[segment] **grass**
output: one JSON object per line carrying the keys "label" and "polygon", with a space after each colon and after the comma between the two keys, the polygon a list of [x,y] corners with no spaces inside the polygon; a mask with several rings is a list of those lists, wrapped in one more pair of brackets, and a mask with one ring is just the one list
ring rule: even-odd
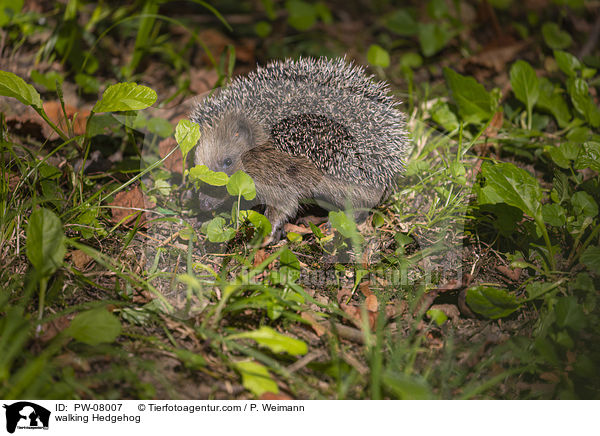
{"label": "grass", "polygon": [[[0,183],[0,398],[263,398],[270,394],[301,399],[532,398],[599,398],[598,374],[599,194],[597,87],[596,69],[566,51],[542,49],[546,63],[558,66],[541,76],[524,60],[510,67],[510,90],[503,95],[469,76],[445,70],[434,86],[413,79],[422,67],[404,62],[400,75],[410,84],[405,107],[413,143],[410,158],[397,190],[358,228],[347,214],[329,213],[329,226],[316,223],[292,229],[281,243],[264,248],[259,245],[270,224],[257,212],[244,212],[254,184],[242,175],[224,181],[201,169],[181,177],[182,161],[196,141],[193,125],[163,123],[172,114],[146,115],[157,94],[150,87],[132,84],[106,87],[78,133],[74,123],[53,121],[41,102],[57,98],[65,116],[63,91],[40,93],[27,82],[6,73],[0,78],[0,93],[16,105],[29,106],[42,117],[35,122],[47,128],[37,137],[16,126],[9,110],[0,119],[1,174]],[[189,67],[182,52],[175,54],[157,22],[162,16],[147,7],[136,35],[134,55],[121,72],[121,82],[136,75],[150,41],[182,71]],[[183,193],[200,180],[227,186],[233,194],[230,210],[200,219],[185,201]],[[98,22],[99,45],[124,13],[106,9],[107,22]],[[230,48],[217,65],[219,82],[234,70]],[[395,81],[393,69],[376,65],[378,72]],[[70,66],[75,73],[93,75],[82,67]],[[186,94],[184,84],[168,95]],[[110,160],[112,152],[124,158]]]}

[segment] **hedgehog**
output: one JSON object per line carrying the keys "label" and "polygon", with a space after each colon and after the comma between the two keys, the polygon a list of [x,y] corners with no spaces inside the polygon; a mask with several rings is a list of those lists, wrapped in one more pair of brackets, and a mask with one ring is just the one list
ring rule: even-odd
{"label": "hedgehog", "polygon": [[[207,165],[212,171],[221,171],[230,175],[241,169],[255,181],[257,201],[265,206],[264,213],[273,226],[266,243],[278,240],[285,223],[297,215],[301,202],[312,201],[323,207],[352,208],[358,220],[365,220],[369,210],[388,197],[404,168],[407,156],[408,138],[404,116],[398,107],[399,103],[391,96],[386,82],[376,80],[361,67],[343,58],[299,58],[273,62],[231,82],[229,86],[195,104],[189,119],[201,126],[201,136],[194,153],[195,163]],[[200,193],[202,209],[213,209],[222,201]]]}

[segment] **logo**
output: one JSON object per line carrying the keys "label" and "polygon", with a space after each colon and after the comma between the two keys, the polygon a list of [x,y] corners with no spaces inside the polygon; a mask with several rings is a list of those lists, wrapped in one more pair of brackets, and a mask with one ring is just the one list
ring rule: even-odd
{"label": "logo", "polygon": [[23,429],[48,429],[50,416],[51,412],[43,407],[31,402],[22,401],[9,405],[4,405],[6,416],[6,428],[9,433],[14,433],[16,428]]}

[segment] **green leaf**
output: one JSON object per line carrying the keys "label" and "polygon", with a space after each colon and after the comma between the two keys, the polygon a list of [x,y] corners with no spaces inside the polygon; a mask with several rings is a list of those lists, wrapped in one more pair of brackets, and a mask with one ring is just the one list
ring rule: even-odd
{"label": "green leaf", "polygon": [[285,2],[285,7],[288,13],[288,23],[297,30],[304,31],[313,27],[316,22],[318,15],[318,11],[312,4],[299,0],[289,0]]}
{"label": "green leaf", "polygon": [[568,76],[571,77],[575,77],[577,74],[577,70],[581,70],[582,66],[581,62],[573,55],[567,52],[559,50],[554,50],[554,57],[560,70]]}
{"label": "green leaf", "polygon": [[556,322],[559,327],[568,327],[576,330],[580,330],[584,328],[586,324],[586,317],[581,306],[577,301],[577,298],[573,296],[561,297],[556,304],[554,309],[556,317]]}
{"label": "green leaf", "polygon": [[160,136],[160,137],[165,138],[169,137],[173,132],[173,128],[170,122],[163,118],[158,117],[154,117],[149,119],[147,123],[147,127],[150,132]]}
{"label": "green leaf", "polygon": [[385,27],[397,34],[403,36],[412,36],[417,34],[418,30],[418,23],[408,10],[404,9],[398,9],[387,16],[384,23]]}
{"label": "green leaf", "polygon": [[271,24],[265,21],[258,21],[254,26],[255,33],[261,38],[264,38],[271,34],[272,30],[272,28]]}
{"label": "green leaf", "polygon": [[580,152],[581,146],[580,144],[573,142],[565,142],[557,146],[545,146],[544,151],[548,153],[553,161],[562,168],[567,169],[571,168],[571,162],[576,160]]}
{"label": "green leaf", "polygon": [[235,229],[227,227],[225,227],[225,220],[221,217],[214,217],[208,224],[206,228],[206,233],[208,238],[210,242],[216,243],[225,242],[231,240],[235,235]]}
{"label": "green leaf", "polygon": [[600,272],[600,246],[590,246],[580,255],[580,262],[588,268],[592,272],[599,276]]}
{"label": "green leaf", "polygon": [[564,209],[558,204],[554,203],[552,204],[544,204],[542,207],[542,215],[545,222],[553,226],[560,227],[566,224],[566,215]]}
{"label": "green leaf", "polygon": [[104,92],[101,99],[95,105],[92,110],[94,113],[124,111],[145,109],[153,104],[157,100],[157,95],[155,91],[148,87],[131,82],[120,83],[109,86]]}
{"label": "green leaf", "polygon": [[477,82],[474,78],[461,75],[448,68],[444,68],[444,74],[453,99],[458,107],[460,117],[467,123],[473,123],[478,124],[491,118],[495,110],[494,104],[491,96],[482,85]]}
{"label": "green leaf", "polygon": [[348,217],[346,213],[342,211],[329,211],[329,220],[333,228],[337,230],[343,237],[351,239],[355,237],[358,233],[355,221]]}
{"label": "green leaf", "polygon": [[388,370],[383,374],[383,384],[387,390],[391,391],[395,397],[395,398],[405,400],[422,400],[431,399],[433,396],[430,388],[425,379],[415,375],[411,376],[407,374],[395,372]]}
{"label": "green leaf", "polygon": [[440,326],[445,322],[446,322],[448,318],[446,314],[442,310],[436,309],[429,309],[426,313],[427,316],[439,326]]}
{"label": "green leaf", "polygon": [[33,212],[30,217],[27,228],[26,253],[28,258],[37,271],[43,276],[48,276],[55,272],[62,264],[66,250],[65,243],[65,237],[60,219],[51,211],[43,208],[42,208]]}
{"label": "green leaf", "polygon": [[436,23],[419,23],[418,32],[418,36],[421,49],[422,52],[425,57],[431,57],[445,47],[448,42],[455,35],[444,24]]}
{"label": "green leaf", "polygon": [[264,237],[270,234],[272,229],[272,226],[268,219],[263,215],[253,210],[240,210],[240,217],[243,219],[247,219],[253,224],[255,228],[259,230]]}
{"label": "green leaf", "polygon": [[286,248],[282,252],[280,258],[281,267],[280,268],[280,276],[284,277],[287,283],[296,281],[300,276],[300,264],[297,258],[290,250]]}
{"label": "green leaf", "polygon": [[57,83],[62,86],[63,80],[62,75],[55,71],[50,71],[44,74],[41,73],[36,70],[32,70],[30,74],[30,78],[36,83],[45,87],[49,91],[57,91]]}
{"label": "green leaf", "polygon": [[458,119],[455,114],[451,110],[449,106],[446,102],[439,102],[431,109],[431,115],[433,120],[444,128],[447,132],[453,132],[459,128],[459,123]]}
{"label": "green leaf", "polygon": [[518,309],[520,305],[515,296],[508,293],[506,290],[483,286],[478,286],[467,289],[466,302],[471,309],[477,313],[487,318],[494,319],[504,317],[509,315]]}
{"label": "green leaf", "polygon": [[181,119],[178,123],[175,130],[175,138],[182,152],[183,156],[187,156],[190,150],[197,144],[200,137],[200,126],[192,121],[185,119]]}
{"label": "green leaf", "polygon": [[11,22],[11,21],[15,14],[20,13],[24,5],[24,0],[0,0],[0,27],[2,27]]}
{"label": "green leaf", "polygon": [[526,105],[528,114],[530,114],[533,107],[538,99],[540,88],[539,81],[534,70],[526,61],[519,60],[511,66],[510,73],[510,79],[512,88],[515,95],[520,101]]}
{"label": "green leaf", "polygon": [[492,164],[485,162],[482,168],[482,176],[485,181],[484,187],[477,187],[479,204],[491,204],[504,203],[516,207],[531,217],[537,219],[542,219],[541,208],[542,191],[536,179],[529,173],[525,170],[521,169],[510,163],[504,163]]}
{"label": "green leaf", "polygon": [[389,54],[385,49],[380,46],[376,44],[372,44],[369,48],[367,54],[367,60],[371,65],[386,68],[390,65],[390,58]]}
{"label": "green leaf", "polygon": [[566,32],[561,30],[557,24],[553,22],[547,22],[542,25],[542,33],[545,43],[552,49],[561,49],[568,48],[572,43],[572,39],[570,35]]}
{"label": "green leaf", "polygon": [[444,17],[448,15],[448,6],[444,0],[430,0],[427,4],[426,9],[428,14],[431,18],[435,20],[439,20]]}
{"label": "green leaf", "polygon": [[211,170],[205,165],[196,165],[189,170],[189,176],[192,181],[202,181],[210,185],[215,186],[223,186],[227,184],[229,180],[229,178],[226,173],[222,172],[215,172]]}
{"label": "green leaf", "polygon": [[576,160],[574,165],[575,169],[582,169],[589,168],[597,172],[600,172],[600,143],[591,141],[584,143]]}
{"label": "green leaf", "polygon": [[266,367],[254,361],[243,361],[235,363],[235,367],[242,376],[242,383],[244,387],[258,397],[267,392],[278,393],[279,391],[278,387],[275,381],[273,380]]}
{"label": "green leaf", "polygon": [[575,78],[569,78],[567,81],[567,89],[571,98],[573,105],[579,113],[581,113],[587,122],[594,127],[600,126],[600,111],[589,94],[587,83],[583,79]]}
{"label": "green leaf", "polygon": [[535,106],[552,114],[558,123],[559,127],[563,128],[567,126],[572,117],[571,113],[567,104],[561,93],[563,89],[554,86],[547,78],[539,78],[539,95]]}
{"label": "green leaf", "polygon": [[20,77],[12,73],[4,71],[0,71],[0,96],[3,96],[15,98],[22,103],[36,108],[41,109],[42,105],[41,97],[34,87],[28,84]]}
{"label": "green leaf", "polygon": [[246,338],[254,340],[259,344],[268,348],[273,352],[276,353],[284,352],[291,355],[303,355],[307,353],[308,349],[307,344],[303,341],[280,334],[271,328],[266,326],[262,326],[257,330],[231,335],[227,339],[239,339]]}
{"label": "green leaf", "polygon": [[251,200],[255,198],[256,194],[256,189],[255,184],[251,177],[242,171],[238,170],[230,177],[227,183],[227,190],[229,194],[236,197],[240,195],[244,197],[247,200]]}
{"label": "green leaf", "polygon": [[192,352],[188,350],[184,349],[177,348],[172,350],[177,358],[183,363],[185,367],[191,370],[197,370],[202,368],[206,366],[206,361],[201,355]]}
{"label": "green leaf", "polygon": [[121,333],[121,326],[120,321],[105,308],[101,307],[86,311],[79,314],[74,318],[70,325],[64,332],[78,341],[94,346],[103,343],[109,343],[114,341]]}
{"label": "green leaf", "polygon": [[577,216],[583,215],[585,217],[595,218],[598,214],[598,206],[593,197],[587,193],[583,191],[577,191],[571,198],[571,203],[573,206],[574,211]]}

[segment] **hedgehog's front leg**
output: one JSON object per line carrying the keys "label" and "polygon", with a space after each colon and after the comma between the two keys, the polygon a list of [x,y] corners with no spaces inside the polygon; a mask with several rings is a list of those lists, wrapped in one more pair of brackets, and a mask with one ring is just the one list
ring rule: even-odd
{"label": "hedgehog's front leg", "polygon": [[[272,228],[271,233],[267,236],[263,242],[263,246],[278,242],[283,236],[283,228],[286,222],[288,222],[290,216],[296,213],[289,210],[285,211],[281,209],[271,205],[267,205],[265,210],[265,214],[266,218],[271,222]],[[295,208],[297,211],[297,202]]]}

